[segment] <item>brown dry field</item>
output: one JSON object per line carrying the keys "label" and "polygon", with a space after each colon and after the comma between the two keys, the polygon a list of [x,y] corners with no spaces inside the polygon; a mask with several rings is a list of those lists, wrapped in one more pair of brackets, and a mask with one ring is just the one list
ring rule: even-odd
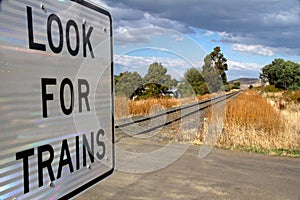
{"label": "brown dry field", "polygon": [[[191,137],[188,129],[179,134],[189,134],[190,142],[201,145],[209,142],[207,138],[209,134],[217,137],[214,141],[215,146],[229,149],[240,148],[245,148],[254,149],[260,151],[264,149],[290,149],[299,151],[300,147],[300,104],[286,100],[280,93],[270,95],[265,93],[261,94],[254,90],[247,90],[235,98],[226,102],[225,109],[225,115],[220,117],[212,115],[211,108],[206,114],[206,119],[202,130],[197,131],[193,130],[193,137]],[[203,97],[180,99],[167,98],[157,99],[152,99],[136,101],[129,100],[124,97],[116,97],[115,104],[115,115],[117,119],[137,115],[147,115],[159,110],[178,106],[207,98],[211,98],[212,95],[207,95]],[[210,132],[215,131],[214,133],[208,133],[208,128]],[[267,154],[274,154],[272,151]],[[223,127],[221,128],[213,128],[215,127]]]}

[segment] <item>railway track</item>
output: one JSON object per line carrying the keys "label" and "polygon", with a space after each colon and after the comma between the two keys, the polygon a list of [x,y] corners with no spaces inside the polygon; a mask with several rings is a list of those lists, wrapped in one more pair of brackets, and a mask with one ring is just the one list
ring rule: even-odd
{"label": "railway track", "polygon": [[[241,93],[237,91],[232,93],[225,95],[218,96],[210,99],[206,99],[198,102],[182,106],[161,111],[153,115],[149,116],[142,116],[117,120],[115,127],[117,136],[116,143],[125,137],[131,137],[148,133],[172,124],[176,122],[206,109],[212,105],[220,103],[226,100],[234,97]],[[126,134],[123,134],[120,132],[124,132],[125,129]],[[155,123],[151,123],[152,121],[156,121]],[[118,137],[119,134],[119,139]]]}

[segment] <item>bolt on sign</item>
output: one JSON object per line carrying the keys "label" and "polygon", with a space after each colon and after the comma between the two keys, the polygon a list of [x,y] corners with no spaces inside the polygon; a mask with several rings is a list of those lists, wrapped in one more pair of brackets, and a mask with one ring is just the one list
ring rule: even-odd
{"label": "bolt on sign", "polygon": [[72,198],[114,172],[114,164],[113,78],[112,21],[110,13],[92,2],[80,0],[1,0],[0,5],[0,139],[0,199],[53,199]]}

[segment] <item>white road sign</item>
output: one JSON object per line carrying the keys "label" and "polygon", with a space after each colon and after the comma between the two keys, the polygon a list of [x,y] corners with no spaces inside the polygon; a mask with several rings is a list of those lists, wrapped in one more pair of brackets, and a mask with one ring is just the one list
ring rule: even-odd
{"label": "white road sign", "polygon": [[1,0],[0,5],[0,128],[0,199],[52,199],[71,198],[113,173],[114,167],[113,81],[112,22],[110,13],[89,1],[78,0]]}

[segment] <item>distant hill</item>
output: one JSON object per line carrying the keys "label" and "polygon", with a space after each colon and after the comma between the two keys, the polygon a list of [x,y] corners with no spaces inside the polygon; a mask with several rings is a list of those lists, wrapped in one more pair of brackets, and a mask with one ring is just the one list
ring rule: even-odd
{"label": "distant hill", "polygon": [[250,84],[251,85],[255,87],[259,86],[261,85],[260,80],[261,79],[253,78],[240,78],[238,79],[237,79],[229,81],[229,84],[233,84],[235,82],[240,82],[240,87],[241,89],[245,89],[249,88]]}
{"label": "distant hill", "polygon": [[250,85],[259,84],[257,83],[261,80],[260,79],[254,78],[240,78],[233,80],[229,81],[229,84],[233,84],[235,82],[240,82],[242,86],[243,85]]}

